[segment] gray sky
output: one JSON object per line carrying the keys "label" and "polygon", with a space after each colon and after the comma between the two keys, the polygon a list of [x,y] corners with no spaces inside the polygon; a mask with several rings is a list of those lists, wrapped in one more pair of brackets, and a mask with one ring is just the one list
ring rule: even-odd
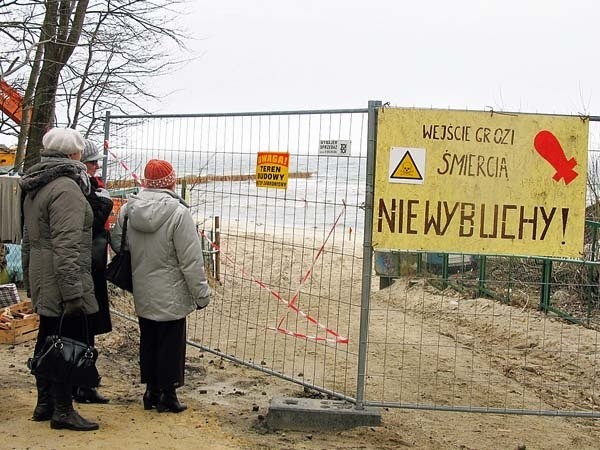
{"label": "gray sky", "polygon": [[293,109],[365,107],[369,99],[388,101],[394,106],[476,109],[494,108],[512,111],[573,114],[582,113],[600,115],[600,93],[596,86],[600,77],[600,64],[597,50],[597,30],[600,26],[600,3],[596,0],[561,1],[555,0],[452,1],[350,0],[266,0],[262,1],[230,0],[219,1],[191,0],[185,22],[193,37],[190,46],[197,58],[162,81],[162,89],[179,89],[166,100],[157,112],[173,113],[281,110]]}

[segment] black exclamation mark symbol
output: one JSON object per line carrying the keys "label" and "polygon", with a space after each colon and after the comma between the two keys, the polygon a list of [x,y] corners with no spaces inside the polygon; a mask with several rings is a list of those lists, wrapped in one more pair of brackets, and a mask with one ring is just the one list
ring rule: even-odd
{"label": "black exclamation mark symbol", "polygon": [[563,240],[561,244],[564,245],[565,243],[565,241],[564,241],[567,223],[569,212],[569,208],[562,208],[562,224]]}

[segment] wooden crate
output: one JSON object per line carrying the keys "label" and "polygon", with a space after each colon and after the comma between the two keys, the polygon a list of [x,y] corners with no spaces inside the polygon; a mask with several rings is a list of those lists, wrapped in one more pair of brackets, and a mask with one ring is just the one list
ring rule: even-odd
{"label": "wooden crate", "polygon": [[0,309],[0,343],[9,344],[15,344],[27,341],[36,338],[39,325],[39,315],[33,312],[32,305],[30,300],[26,300],[8,307]]}

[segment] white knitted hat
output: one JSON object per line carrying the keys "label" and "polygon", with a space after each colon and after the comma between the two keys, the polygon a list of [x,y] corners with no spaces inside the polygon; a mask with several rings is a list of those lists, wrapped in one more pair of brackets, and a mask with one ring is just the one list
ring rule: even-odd
{"label": "white knitted hat", "polygon": [[78,131],[70,128],[53,128],[43,136],[42,143],[44,149],[43,153],[61,153],[65,155],[81,152],[83,152],[85,144],[84,139]]}

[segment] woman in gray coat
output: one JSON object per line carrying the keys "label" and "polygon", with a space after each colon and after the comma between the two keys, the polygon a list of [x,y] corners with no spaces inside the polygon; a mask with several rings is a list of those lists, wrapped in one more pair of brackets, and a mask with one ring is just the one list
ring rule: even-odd
{"label": "woman in gray coat", "polygon": [[[23,229],[22,258],[25,287],[31,297],[34,311],[41,315],[35,353],[40,351],[48,335],[54,334],[58,327],[59,317],[64,313],[61,335],[86,342],[87,336],[82,314],[89,315],[98,311],[98,304],[95,297],[91,273],[91,255],[93,214],[85,196],[89,194],[90,186],[85,166],[79,161],[84,147],[84,140],[78,132],[72,129],[54,128],[43,136],[42,160],[28,170],[19,183],[24,194],[23,211],[24,225]],[[53,382],[38,376],[36,380],[38,399],[33,415],[33,421],[51,420],[51,428],[84,431],[98,430],[98,424],[84,419],[72,408],[72,386],[67,382]]]}
{"label": "woman in gray coat", "polygon": [[140,364],[141,382],[148,386],[142,400],[145,409],[155,408],[160,412],[180,412],[186,409],[186,405],[179,402],[175,390],[184,384],[184,370],[186,346],[186,316],[195,310],[205,308],[209,301],[210,289],[205,276],[201,245],[192,217],[186,204],[174,191],[176,180],[175,173],[170,163],[166,161],[153,159],[148,162],[144,170],[145,188],[138,194],[133,194],[119,212],[119,216],[111,235],[111,245],[115,251],[119,251],[124,221],[127,217],[126,238],[130,248],[133,279],[133,296],[140,329]]}

